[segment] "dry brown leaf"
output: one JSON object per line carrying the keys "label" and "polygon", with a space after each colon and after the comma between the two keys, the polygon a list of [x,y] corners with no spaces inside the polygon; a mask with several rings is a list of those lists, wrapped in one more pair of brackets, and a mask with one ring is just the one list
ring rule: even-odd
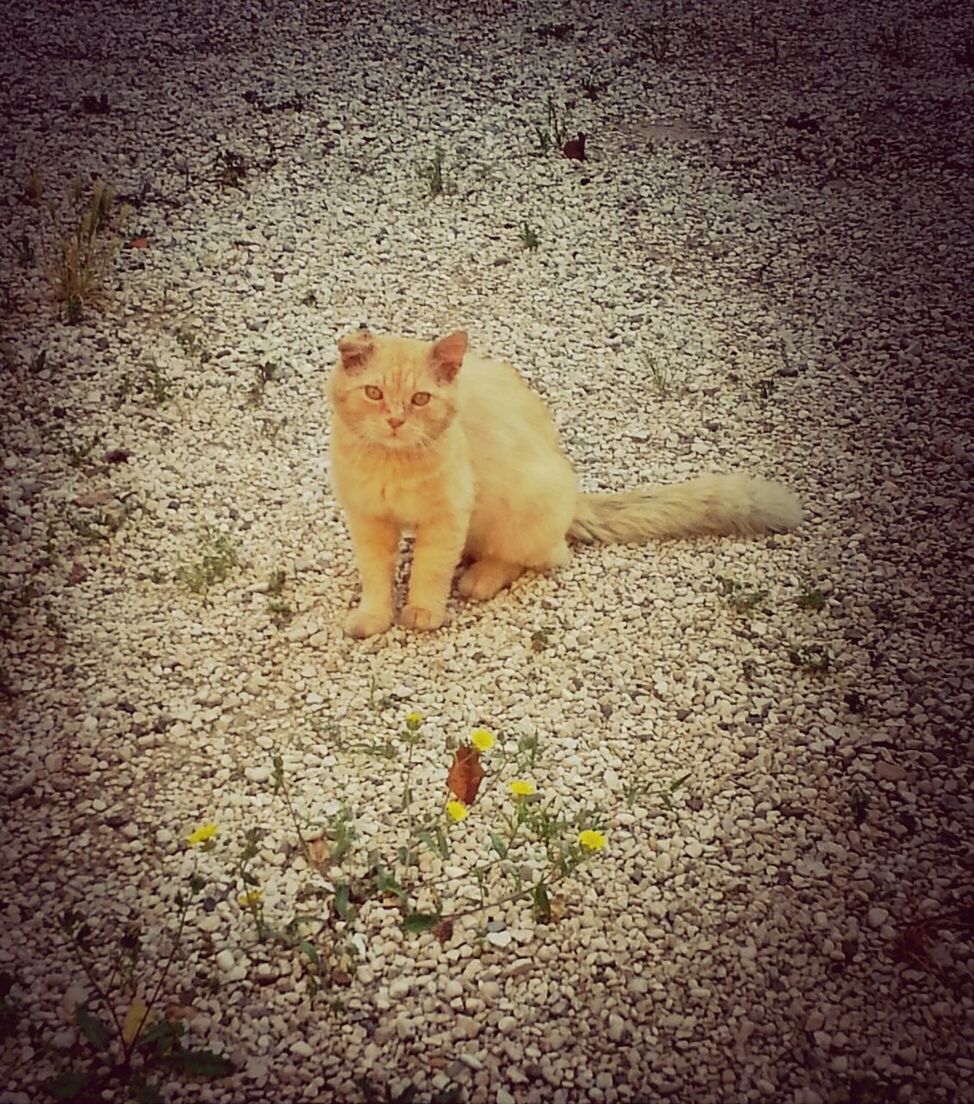
{"label": "dry brown leaf", "polygon": [[448,774],[447,785],[458,800],[469,806],[475,801],[480,784],[484,776],[484,772],[480,762],[480,752],[473,746],[466,745],[457,748]]}
{"label": "dry brown leaf", "polygon": [[85,493],[76,497],[73,501],[74,505],[83,508],[110,505],[114,500],[114,496],[111,491],[102,489]]}
{"label": "dry brown leaf", "polygon": [[305,840],[308,860],[317,867],[322,867],[327,863],[330,853],[327,839],[323,835],[316,838]]}

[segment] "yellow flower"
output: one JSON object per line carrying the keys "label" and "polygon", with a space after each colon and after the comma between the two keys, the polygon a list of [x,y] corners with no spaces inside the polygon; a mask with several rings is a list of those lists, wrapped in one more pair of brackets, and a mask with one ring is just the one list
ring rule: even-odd
{"label": "yellow flower", "polygon": [[415,710],[406,715],[405,721],[407,728],[411,731],[415,731],[419,728],[423,721],[423,715]]}
{"label": "yellow flower", "polygon": [[465,804],[456,800],[447,801],[446,809],[448,816],[455,822],[462,821],[468,814],[469,810]]}
{"label": "yellow flower", "polygon": [[508,783],[510,792],[517,798],[532,796],[537,792],[535,784],[529,780],[521,779],[514,779]]}
{"label": "yellow flower", "polygon": [[243,908],[253,908],[261,901],[263,894],[260,889],[252,889],[238,896],[238,904]]}
{"label": "yellow flower", "polygon": [[471,742],[476,749],[481,752],[489,751],[495,745],[495,737],[487,729],[478,729],[473,732]]}
{"label": "yellow flower", "polygon": [[580,845],[590,851],[600,851],[606,846],[607,840],[605,834],[596,830],[589,829],[581,832],[578,837]]}
{"label": "yellow flower", "polygon": [[199,844],[205,844],[212,840],[218,831],[217,824],[209,823],[201,826],[191,833],[187,838],[187,845],[193,848]]}

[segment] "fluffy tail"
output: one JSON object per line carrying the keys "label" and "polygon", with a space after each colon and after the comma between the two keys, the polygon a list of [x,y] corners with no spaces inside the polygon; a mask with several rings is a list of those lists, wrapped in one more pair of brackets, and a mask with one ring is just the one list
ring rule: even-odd
{"label": "fluffy tail", "polygon": [[568,537],[584,543],[603,542],[632,542],[696,535],[748,535],[789,530],[797,526],[803,516],[796,494],[779,484],[757,477],[738,474],[701,476],[685,483],[657,488],[645,488],[607,494],[579,494],[574,519],[568,531]]}

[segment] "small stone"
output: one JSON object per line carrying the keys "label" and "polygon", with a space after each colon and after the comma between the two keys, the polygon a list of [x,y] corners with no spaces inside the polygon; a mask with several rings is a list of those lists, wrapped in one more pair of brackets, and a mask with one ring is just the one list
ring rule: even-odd
{"label": "small stone", "polygon": [[304,1040],[297,1040],[291,1045],[290,1050],[291,1053],[300,1057],[311,1058],[314,1054],[314,1050],[311,1044]]}
{"label": "small stone", "polygon": [[267,766],[245,767],[245,775],[248,780],[260,784],[267,783],[270,779],[270,770]]}
{"label": "small stone", "polygon": [[511,944],[513,937],[511,931],[503,930],[505,931],[488,932],[486,936],[486,940],[495,947],[504,948]]}
{"label": "small stone", "polygon": [[217,967],[224,972],[229,972],[234,967],[234,956],[230,950],[226,949],[219,951],[215,959]]}
{"label": "small stone", "polygon": [[880,760],[876,763],[874,769],[874,773],[878,778],[895,783],[902,781],[907,777],[907,770],[898,764]]}
{"label": "small stone", "polygon": [[466,1015],[462,1015],[457,1017],[454,1023],[454,1036],[463,1039],[473,1039],[480,1033],[481,1025],[477,1020],[470,1016]]}
{"label": "small stone", "polygon": [[889,918],[889,914],[888,910],[882,907],[877,906],[869,909],[867,915],[867,921],[871,927],[878,928],[882,926]]}
{"label": "small stone", "polygon": [[825,1022],[825,1018],[822,1012],[816,1009],[811,1011],[807,1016],[804,1027],[805,1031],[812,1033],[816,1032],[822,1029]]}
{"label": "small stone", "polygon": [[608,1033],[610,1038],[615,1042],[621,1042],[625,1036],[626,1032],[625,1021],[617,1014],[613,1013],[609,1015],[608,1024]]}

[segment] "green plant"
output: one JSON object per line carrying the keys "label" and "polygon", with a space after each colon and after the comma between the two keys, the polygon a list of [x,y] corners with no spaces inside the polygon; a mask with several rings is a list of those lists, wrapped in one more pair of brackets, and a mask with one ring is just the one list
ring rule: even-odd
{"label": "green plant", "polygon": [[917,55],[917,46],[915,37],[903,21],[881,24],[873,44],[874,50],[884,57],[891,60],[904,67],[910,67],[915,63]]}
{"label": "green plant", "polygon": [[68,211],[66,217],[52,200],[42,209],[46,215],[41,224],[43,254],[50,281],[57,300],[65,304],[66,320],[73,323],[80,320],[87,305],[98,306],[103,302],[107,278],[120,244],[119,232],[128,214],[128,208],[115,209],[113,188],[99,182],[92,186],[90,194],[86,193],[80,181],[74,181],[68,193]]}
{"label": "green plant", "polygon": [[855,823],[857,827],[862,825],[867,815],[870,802],[869,795],[859,787],[855,786],[850,791],[848,795],[849,806]]}
{"label": "green plant", "polygon": [[809,582],[804,582],[802,586],[797,599],[798,604],[802,609],[810,611],[819,611],[824,608],[826,602],[826,598],[822,591]]}
{"label": "green plant", "polygon": [[537,250],[540,240],[538,232],[524,220],[520,234],[520,238],[526,249],[533,251]]}
{"label": "green plant", "polygon": [[653,23],[644,27],[638,37],[643,47],[643,56],[647,56],[659,64],[665,64],[673,58],[673,42],[670,29],[663,23]]}
{"label": "green plant", "polygon": [[275,361],[266,361],[256,366],[253,380],[248,391],[250,404],[257,405],[262,401],[268,383],[281,380],[284,376],[284,371],[279,363]]}
{"label": "green plant", "polygon": [[819,645],[801,645],[789,650],[789,657],[793,665],[809,673],[824,673],[832,667],[832,659],[827,649]]}
{"label": "green plant", "polygon": [[250,167],[250,162],[244,155],[232,150],[227,149],[217,151],[215,161],[216,181],[222,187],[242,188]]}
{"label": "green plant", "polygon": [[154,969],[144,961],[144,935],[138,923],[129,924],[119,937],[107,974],[96,967],[95,933],[81,913],[68,908],[58,921],[62,940],[82,970],[92,995],[75,1010],[75,1023],[84,1041],[73,1048],[74,1063],[47,1083],[46,1089],[53,1099],[83,1102],[117,1097],[107,1095],[114,1085],[123,1085],[135,1104],[155,1104],[160,1101],[159,1076],[182,1073],[206,1077],[223,1077],[234,1071],[231,1061],[213,1051],[186,1046],[184,1024],[168,1018],[161,1010],[171,969],[180,953],[188,910],[207,884],[194,867],[185,892],[178,890],[174,897],[176,915],[170,950],[161,965]]}
{"label": "green plant", "polygon": [[546,118],[544,123],[535,123],[534,128],[538,147],[541,154],[546,154],[553,149],[560,151],[569,137],[569,125],[567,115],[562,108],[560,113],[552,97],[548,96],[546,104]]}
{"label": "green plant", "polygon": [[732,579],[725,577],[717,577],[719,592],[737,613],[746,613],[752,611],[767,599],[769,592],[765,589],[749,590],[742,584]]}
{"label": "green plant", "polygon": [[958,47],[954,52],[954,60],[959,66],[967,68],[974,68],[974,30],[967,30],[960,39]]}
{"label": "green plant", "polygon": [[231,537],[226,533],[210,532],[207,536],[202,557],[197,561],[185,564],[179,567],[176,573],[176,579],[183,584],[193,593],[203,595],[215,583],[224,581],[238,562],[236,551]]}
{"label": "green plant", "polygon": [[267,610],[274,625],[278,628],[285,628],[293,619],[294,615],[294,611],[290,604],[279,598],[272,598],[267,604]]}
{"label": "green plant", "polygon": [[84,94],[81,101],[82,110],[85,114],[104,115],[110,113],[109,98],[107,92],[103,92],[98,95]]}
{"label": "green plant", "polygon": [[437,147],[429,161],[419,163],[417,172],[420,178],[426,180],[431,198],[436,198],[446,190],[446,180],[444,174],[444,167],[445,159],[443,151]]}
{"label": "green plant", "polygon": [[661,363],[655,356],[647,352],[643,352],[641,356],[646,378],[651,384],[654,391],[659,398],[666,399],[672,395],[674,390],[674,377],[672,372],[666,365]]}
{"label": "green plant", "polygon": [[538,653],[547,649],[550,643],[551,637],[551,631],[545,628],[533,630],[530,637],[531,648],[533,652]]}

